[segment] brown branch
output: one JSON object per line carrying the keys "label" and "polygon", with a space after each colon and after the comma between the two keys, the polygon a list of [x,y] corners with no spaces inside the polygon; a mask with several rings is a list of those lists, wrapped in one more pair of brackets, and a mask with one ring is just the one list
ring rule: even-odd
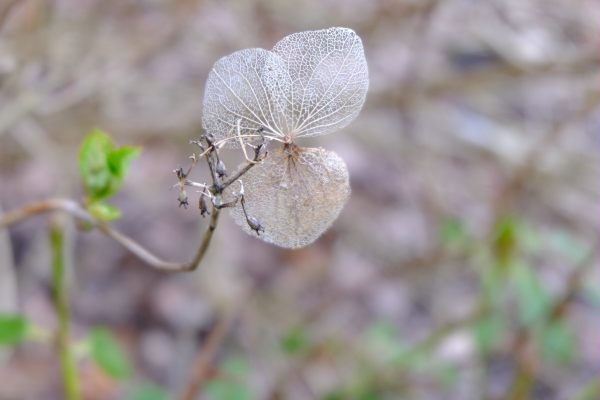
{"label": "brown branch", "polygon": [[586,97],[581,107],[573,112],[569,117],[563,119],[555,124],[548,133],[544,135],[526,156],[522,162],[515,170],[508,181],[503,185],[499,193],[493,206],[494,210],[494,223],[491,225],[493,230],[499,221],[512,206],[515,199],[519,193],[537,172],[537,167],[545,154],[547,149],[554,144],[567,132],[569,127],[574,123],[580,120],[599,106],[600,102],[600,91],[593,89]]}
{"label": "brown branch", "polygon": [[239,170],[222,184],[223,189],[227,188],[229,186],[247,172],[254,166],[257,165],[254,163],[249,163]]}
{"label": "brown branch", "polygon": [[[517,361],[518,367],[517,372],[506,397],[508,400],[523,400],[528,399],[532,384],[535,377],[536,369],[536,365],[531,359],[532,333],[527,327],[523,326],[517,332],[512,347]],[[583,283],[586,272],[593,266],[600,246],[600,237],[597,237],[588,253],[574,268],[567,282],[567,287],[563,294],[554,301],[549,310],[548,321],[551,323],[560,320],[564,315],[568,306],[573,300],[580,290]]]}
{"label": "brown branch", "polygon": [[267,152],[261,152],[263,149],[263,145],[260,145],[255,148],[255,153],[252,162],[248,162],[245,166],[241,168],[237,171],[230,177],[221,184],[221,189],[224,190],[246,173],[253,167],[263,160],[267,156]]}
{"label": "brown branch", "polygon": [[29,204],[19,209],[14,210],[0,216],[0,228],[2,228],[18,223],[33,216],[51,212],[62,211],[99,229],[102,233],[116,241],[126,249],[147,264],[158,270],[171,271],[192,271],[196,269],[201,262],[209,246],[219,218],[219,210],[214,207],[212,209],[209,225],[202,238],[198,250],[190,263],[181,263],[165,261],[154,254],[133,239],[94,217],[78,203],[74,200],[63,198],[52,198]]}
{"label": "brown branch", "polygon": [[19,2],[19,0],[14,0],[10,1],[10,0],[2,7],[0,7],[0,29],[2,29],[8,19],[9,15],[10,15],[14,8]]}
{"label": "brown branch", "polygon": [[[76,201],[65,198],[52,198],[29,204],[0,216],[0,229],[20,222],[33,216],[50,212],[62,211],[99,229],[102,233],[116,241],[145,263],[158,270],[179,272],[184,271],[192,271],[196,269],[204,258],[210,244],[217,225],[221,209],[213,203],[209,225],[202,238],[195,256],[189,263],[182,263],[166,261],[157,256],[133,239],[93,216]],[[258,146],[255,150],[254,160],[243,167],[229,179],[223,183],[215,171],[215,166],[218,155],[213,146],[213,151],[208,151],[205,156],[213,181],[212,189],[215,196],[221,196],[225,188],[238,179],[258,162],[263,159],[266,154],[261,153],[262,146]],[[178,173],[181,189],[186,185],[181,182],[188,182],[187,177],[197,162],[195,156],[186,174]],[[212,146],[212,142],[207,145]]]}
{"label": "brown branch", "polygon": [[248,295],[242,295],[240,300],[237,305],[228,310],[224,311],[216,323],[205,342],[196,356],[189,378],[181,398],[183,400],[192,400],[196,399],[208,377],[217,353],[231,328],[238,314],[240,306],[245,303]]}
{"label": "brown branch", "polygon": [[596,74],[600,61],[597,56],[587,56],[585,57],[575,58],[556,63],[543,64],[538,66],[524,67],[512,64],[506,60],[484,69],[467,73],[459,73],[432,81],[424,82],[420,85],[415,85],[408,87],[399,87],[381,93],[370,100],[370,106],[375,108],[380,107],[388,107],[392,105],[400,107],[410,107],[418,105],[423,99],[439,99],[450,94],[467,93],[496,86],[505,85],[509,82],[514,82],[527,77],[536,76],[542,76],[546,74],[560,74],[576,76],[584,76]]}
{"label": "brown branch", "polygon": [[[36,215],[57,211],[65,212],[80,220],[84,221],[98,229],[104,234],[116,241],[142,261],[156,269],[167,271],[192,271],[196,269],[203,259],[208,249],[218,222],[221,207],[213,201],[209,225],[202,238],[195,256],[189,263],[181,263],[165,261],[148,250],[144,246],[92,215],[76,201],[64,198],[52,198],[29,204],[21,208],[0,216],[0,229],[7,226],[17,223]],[[209,150],[204,154],[209,168],[213,183],[209,190],[219,199],[225,189],[244,174],[258,162],[262,160],[266,155],[261,153],[262,145],[255,148],[254,160],[240,169],[229,179],[223,182],[215,170],[215,166],[218,161],[218,153],[212,142],[207,139]],[[176,170],[179,181],[180,189],[192,183],[186,179],[198,161],[193,155],[191,165],[185,174],[181,169]],[[187,195],[182,191],[185,200],[180,200],[181,204],[187,205]]]}

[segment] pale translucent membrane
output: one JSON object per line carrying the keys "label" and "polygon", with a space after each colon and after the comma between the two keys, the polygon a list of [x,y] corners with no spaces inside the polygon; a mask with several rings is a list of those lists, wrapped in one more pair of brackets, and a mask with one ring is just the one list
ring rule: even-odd
{"label": "pale translucent membrane", "polygon": [[[246,207],[249,215],[259,219],[265,230],[258,236],[265,241],[286,248],[299,248],[314,242],[335,220],[349,197],[350,191],[347,168],[344,162],[336,153],[319,148],[301,148],[293,145],[279,148],[270,152],[264,162],[254,167],[242,177],[245,191]],[[256,237],[256,232],[252,231],[246,222],[241,206],[239,204],[232,211],[233,219],[248,233]]]}
{"label": "pale translucent membrane", "polygon": [[[276,44],[272,51],[261,49],[248,49],[236,52],[219,60],[210,72],[205,89],[203,123],[204,129],[218,139],[236,137],[236,123],[240,119],[241,135],[253,135],[261,126],[267,135],[292,138],[326,134],[345,127],[356,117],[363,105],[368,88],[368,69],[361,40],[352,29],[342,28],[328,29],[302,32],[289,35]],[[229,141],[229,147],[238,147],[237,141]]]}
{"label": "pale translucent membrane", "polygon": [[357,116],[363,105],[369,85],[368,70],[361,39],[352,29],[335,27],[327,29],[295,33],[284,38],[275,45],[272,51],[283,59],[287,69],[290,88],[285,88],[287,103],[285,114],[288,129],[297,137],[322,135],[338,130],[346,126]]}
{"label": "pale translucent membrane", "polygon": [[[256,135],[259,128],[263,128],[266,135],[282,136],[280,123],[283,113],[285,99],[281,96],[280,92],[287,79],[286,68],[281,58],[273,53],[263,49],[256,48],[242,50],[222,58],[214,65],[208,77],[205,89],[204,102],[203,125],[206,132],[212,134],[215,139],[233,138],[237,136],[237,124],[239,119],[241,135]],[[239,147],[239,143],[236,139],[227,142],[228,147]]]}
{"label": "pale translucent membrane", "polygon": [[[327,229],[338,216],[350,193],[347,169],[342,159],[334,153],[320,148],[303,149],[292,143],[296,138],[326,134],[345,127],[356,117],[363,105],[368,88],[368,71],[361,39],[349,28],[330,28],[293,34],[279,41],[271,52],[263,49],[247,49],[232,54],[218,61],[209,75],[205,91],[203,124],[206,131],[219,140],[236,138],[238,120],[242,137],[255,135],[260,128],[268,136],[291,143],[270,151],[266,159],[243,176],[247,209],[250,216],[258,219],[265,229],[258,237],[281,247],[296,248],[311,244]],[[257,235],[248,225],[240,205],[231,211],[235,220],[248,234]],[[238,140],[229,140],[228,147],[238,147]],[[229,188],[229,194],[236,188]]]}

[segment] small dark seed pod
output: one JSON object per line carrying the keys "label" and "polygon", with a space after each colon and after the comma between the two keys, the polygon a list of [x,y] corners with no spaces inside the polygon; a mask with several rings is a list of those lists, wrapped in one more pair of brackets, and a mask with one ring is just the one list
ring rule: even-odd
{"label": "small dark seed pod", "polygon": [[216,165],[215,170],[218,176],[221,178],[225,176],[227,176],[226,168],[225,165],[222,160],[219,160]]}
{"label": "small dark seed pod", "polygon": [[202,193],[199,199],[199,207],[202,218],[211,213],[208,210],[207,203],[206,205],[205,197],[204,193]]}
{"label": "small dark seed pod", "polygon": [[183,170],[184,169],[180,167],[175,170],[174,171],[178,179],[181,180],[185,178],[186,176]]}
{"label": "small dark seed pod", "polygon": [[264,232],[264,228],[260,222],[254,217],[250,216],[247,218],[247,222],[249,226],[252,230],[256,232],[257,235],[260,235],[260,232]]}
{"label": "small dark seed pod", "polygon": [[181,190],[179,193],[178,199],[179,203],[179,207],[183,207],[182,206],[187,209],[187,208],[189,205],[187,194],[185,190]]}

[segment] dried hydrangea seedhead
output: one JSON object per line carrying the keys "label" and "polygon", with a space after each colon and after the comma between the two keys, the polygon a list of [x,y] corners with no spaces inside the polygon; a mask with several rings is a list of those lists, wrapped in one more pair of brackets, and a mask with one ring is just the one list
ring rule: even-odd
{"label": "dried hydrangea seedhead", "polygon": [[[311,243],[317,239],[332,223],[336,219],[347,200],[350,192],[347,169],[343,160],[336,153],[319,148],[302,148],[292,144],[272,151],[264,162],[249,170],[243,178],[247,213],[257,218],[265,228],[258,236],[269,243],[288,248],[299,248]],[[257,235],[247,223],[241,206],[232,210],[233,218],[248,234]]]}
{"label": "dried hydrangea seedhead", "polygon": [[327,134],[345,127],[356,117],[363,105],[368,88],[368,69],[361,40],[350,28],[331,28],[292,34],[279,41],[271,51],[260,49],[249,49],[236,52],[219,60],[209,75],[205,89],[203,127],[220,144],[231,147],[255,143],[265,139],[282,143],[279,148],[271,151],[263,163],[254,167],[243,176],[247,215],[239,204],[232,213],[235,219],[249,233],[259,233],[248,225],[248,215],[260,221],[265,231],[258,236],[266,241],[284,247],[295,248],[310,244],[327,229],[339,214],[349,195],[348,174],[343,160],[334,153],[323,149],[310,149],[299,147],[295,141],[302,137]]}

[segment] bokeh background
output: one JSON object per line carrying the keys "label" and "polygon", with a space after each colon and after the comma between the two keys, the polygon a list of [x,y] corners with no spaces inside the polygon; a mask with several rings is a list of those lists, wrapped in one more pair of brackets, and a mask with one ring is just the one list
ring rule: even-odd
{"label": "bokeh background", "polygon": [[[600,239],[600,6],[596,0],[338,0],[301,1],[5,0],[0,5],[0,205],[4,211],[50,196],[82,197],[77,163],[79,144],[95,126],[108,131],[118,144],[143,146],[142,156],[134,162],[124,188],[113,201],[125,214],[116,226],[168,260],[189,260],[207,223],[194,208],[178,209],[172,169],[185,165],[193,149],[188,142],[201,134],[203,84],[214,61],[247,46],[268,48],[288,33],[332,26],[349,26],[362,37],[370,71],[370,89],[362,114],[345,130],[310,141],[338,152],[348,164],[353,195],[333,227],[313,245],[294,251],[278,249],[246,235],[224,214],[205,263],[194,273],[172,274],[154,271],[98,232],[81,232],[71,223],[68,233],[74,341],[83,338],[92,327],[103,326],[112,332],[135,367],[133,377],[114,381],[87,359],[79,364],[85,399],[178,398],[190,383],[193,367],[212,345],[216,356],[206,364],[197,399],[600,399],[600,274],[597,251]],[[0,311],[21,313],[51,333],[57,325],[51,299],[47,217],[36,217],[0,233]],[[33,342],[0,353],[0,399],[63,399],[57,352],[52,344]]]}

